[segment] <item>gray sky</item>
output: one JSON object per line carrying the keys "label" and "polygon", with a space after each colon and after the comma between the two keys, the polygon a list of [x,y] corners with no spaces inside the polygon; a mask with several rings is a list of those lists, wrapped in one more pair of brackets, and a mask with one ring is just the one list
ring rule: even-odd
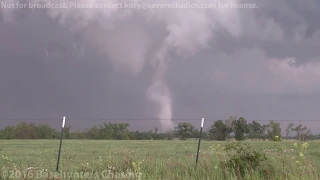
{"label": "gray sky", "polygon": [[[280,120],[285,125],[291,120],[304,120],[295,122],[306,124],[316,133],[320,127],[319,105],[320,91],[320,0],[279,0],[233,1],[241,4],[254,2],[257,8],[252,9],[226,8],[195,8],[191,9],[157,8],[136,9],[80,8],[58,9],[13,8],[3,7],[8,3],[17,2],[13,0],[1,0],[0,17],[0,116],[7,122],[17,122],[22,119],[45,119],[39,123],[49,123],[58,128],[63,116],[67,116],[67,124],[77,128],[85,128],[102,122],[95,119],[144,119],[143,121],[131,120],[131,128],[150,129],[156,126],[166,129],[172,127],[170,119],[175,123],[184,118],[198,126],[202,117],[208,120],[207,126],[214,120],[227,118],[231,116],[242,116],[249,120],[256,120],[266,123],[269,119]],[[183,4],[184,1],[172,0],[153,1],[130,0],[126,3],[176,3]],[[227,3],[232,1],[198,0],[192,2],[212,4]],[[98,1],[79,0],[78,3],[93,3],[100,4],[108,2],[115,4],[120,1]],[[71,1],[51,0],[52,4],[64,3],[68,5]],[[41,0],[20,1],[20,5],[28,2],[35,3]],[[167,119],[162,121],[156,119]]]}

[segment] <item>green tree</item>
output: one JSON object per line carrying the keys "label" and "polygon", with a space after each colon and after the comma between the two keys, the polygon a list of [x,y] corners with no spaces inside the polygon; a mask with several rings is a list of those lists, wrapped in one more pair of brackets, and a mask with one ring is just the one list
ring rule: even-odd
{"label": "green tree", "polygon": [[87,139],[88,138],[87,133],[87,132],[79,130],[75,131],[73,134],[72,132],[72,137],[75,139]]}
{"label": "green tree", "polygon": [[107,138],[105,136],[104,126],[100,125],[101,126],[94,126],[92,127],[86,132],[88,140],[89,139],[103,139]]}
{"label": "green tree", "polygon": [[119,123],[118,125],[119,129],[119,133],[117,138],[123,140],[128,140],[129,138],[129,128],[128,130],[129,126],[129,123]]}
{"label": "green tree", "polygon": [[232,138],[231,137],[231,133],[235,132],[234,131],[234,125],[233,127],[234,122],[238,119],[234,116],[230,116],[226,121],[225,119],[225,124],[227,128],[228,139]]}
{"label": "green tree", "polygon": [[172,140],[174,137],[175,132],[170,130],[170,132],[169,130],[166,134],[166,139],[168,140]]}
{"label": "green tree", "polygon": [[15,127],[13,126],[6,126],[5,128],[0,130],[0,139],[14,139],[14,133]]}
{"label": "green tree", "polygon": [[41,124],[37,126],[36,129],[37,137],[40,139],[52,139],[53,137],[53,135],[54,129],[49,126],[50,125],[45,124]]}
{"label": "green tree", "polygon": [[306,125],[304,129],[301,133],[301,137],[302,137],[301,141],[306,141],[307,137],[308,139],[311,134],[311,130],[307,129]]}
{"label": "green tree", "polygon": [[192,135],[195,129],[195,126],[190,123],[179,123],[177,127],[175,127],[175,130],[178,136],[181,140],[185,140],[189,139]]}
{"label": "green tree", "polygon": [[292,128],[292,131],[296,131],[297,135],[296,136],[297,141],[305,141],[306,137],[308,137],[311,133],[311,131],[306,128],[308,127],[304,126],[304,127],[300,124],[298,125],[294,128]]}
{"label": "green tree", "polygon": [[279,139],[282,138],[281,131],[280,123],[274,122],[275,121],[270,121],[268,125],[267,126],[267,131],[269,140],[275,140],[275,138],[277,135]]}
{"label": "green tree", "polygon": [[245,140],[245,135],[250,132],[249,125],[248,125],[246,120],[242,117],[241,117],[233,123],[234,125],[235,134],[235,138],[237,141],[241,141]]}
{"label": "green tree", "polygon": [[263,128],[261,124],[256,121],[251,121],[253,122],[249,123],[250,133],[249,135],[251,139],[256,139],[258,138],[260,142],[261,133],[260,135],[260,133],[262,128]]}
{"label": "green tree", "polygon": [[31,123],[29,124],[25,122],[20,122],[22,123],[17,124],[14,129],[14,138],[17,139],[34,139],[38,138],[37,136],[37,132],[36,127],[34,123]]}
{"label": "green tree", "polygon": [[286,142],[288,140],[289,136],[292,131],[292,129],[294,126],[294,124],[293,123],[289,123],[285,131],[286,131]]}
{"label": "green tree", "polygon": [[158,129],[156,126],[154,129],[154,132],[152,136],[154,137],[151,137],[155,140],[159,140],[160,138],[160,137],[158,133]]}
{"label": "green tree", "polygon": [[218,120],[214,122],[211,126],[209,130],[210,136],[211,134],[210,139],[215,140],[221,141],[225,141],[228,135],[228,128],[226,124],[225,124],[223,120]]}
{"label": "green tree", "polygon": [[[200,136],[200,132],[199,129],[194,129],[193,134],[192,133],[191,138],[195,138],[197,141]],[[201,136],[204,137],[204,133],[205,133],[203,130]]]}
{"label": "green tree", "polygon": [[104,123],[104,134],[106,138],[107,139],[122,140],[129,139],[129,133],[128,126],[129,128],[129,123],[118,123],[120,124],[114,123],[107,123],[109,124]]}
{"label": "green tree", "polygon": [[298,125],[294,128],[292,128],[292,131],[296,131],[297,135],[296,136],[297,141],[299,141],[301,138],[301,132],[303,129],[301,124]]}
{"label": "green tree", "polygon": [[259,141],[261,137],[264,141],[265,141],[267,137],[266,131],[267,129],[267,125],[262,125],[262,126],[259,132]]}
{"label": "green tree", "polygon": [[71,137],[71,131],[70,133],[71,126],[65,126],[64,128],[64,132],[63,137],[66,139],[70,139]]}

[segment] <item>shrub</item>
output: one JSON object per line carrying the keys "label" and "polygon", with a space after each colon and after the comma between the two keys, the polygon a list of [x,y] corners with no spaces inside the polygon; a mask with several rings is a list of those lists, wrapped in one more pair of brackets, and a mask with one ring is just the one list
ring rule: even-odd
{"label": "shrub", "polygon": [[264,171],[262,167],[262,162],[266,160],[267,160],[265,153],[254,150],[249,144],[238,142],[233,142],[229,144],[227,144],[224,148],[224,149],[229,157],[229,159],[225,161],[221,162],[221,166],[229,171],[235,172],[238,177],[243,177],[245,176],[247,172],[249,172],[253,170],[258,170],[262,172]]}
{"label": "shrub", "polygon": [[282,141],[282,138],[278,136],[275,136],[274,139],[274,141]]}

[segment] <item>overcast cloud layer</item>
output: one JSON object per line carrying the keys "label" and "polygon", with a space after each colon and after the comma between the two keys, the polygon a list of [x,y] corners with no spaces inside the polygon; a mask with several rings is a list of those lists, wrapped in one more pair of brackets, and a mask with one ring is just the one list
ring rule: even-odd
{"label": "overcast cloud layer", "polygon": [[[242,116],[249,120],[258,120],[263,121],[272,119],[279,120],[305,120],[305,122],[295,122],[306,124],[315,131],[319,129],[319,123],[306,120],[320,120],[319,112],[320,86],[320,1],[316,0],[301,1],[297,0],[263,0],[249,1],[232,1],[240,3],[255,3],[258,8],[254,9],[147,9],[143,10],[127,9],[16,9],[0,8],[0,115],[5,119],[16,119],[35,118],[53,119],[48,123],[60,124],[59,117],[66,116],[74,119],[68,123],[73,127],[86,128],[97,118],[116,119],[153,119],[144,121],[131,120],[131,127],[146,129],[157,126],[166,129],[171,128],[179,121],[169,119],[187,119],[198,126],[198,121],[191,120],[204,117],[210,120],[225,119],[231,116]],[[114,3],[118,1],[96,1],[80,0],[79,3],[95,3],[108,2]],[[229,1],[197,1],[188,2],[207,3],[231,2]],[[172,3],[185,1],[151,1],[153,2]],[[150,1],[131,0],[126,2],[146,2]]]}

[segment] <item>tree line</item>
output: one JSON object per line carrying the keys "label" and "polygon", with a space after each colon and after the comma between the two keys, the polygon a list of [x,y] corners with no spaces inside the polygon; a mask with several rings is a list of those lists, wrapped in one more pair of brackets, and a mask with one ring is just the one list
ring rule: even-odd
{"label": "tree line", "polygon": [[[63,138],[68,139],[75,139],[116,140],[171,140],[175,138],[182,140],[187,140],[191,138],[199,138],[199,129],[196,129],[192,123],[186,122],[180,122],[173,130],[163,133],[159,133],[157,127],[148,131],[129,131],[129,123],[104,123],[98,126],[94,126],[88,129],[71,132],[71,126],[65,126],[64,131]],[[254,140],[261,140],[282,141],[282,130],[278,122],[271,121],[267,124],[260,124],[259,122],[255,121],[248,123],[246,119],[242,117],[238,118],[232,116],[225,120],[218,120],[213,122],[208,129],[203,131],[203,138],[206,140],[211,140],[224,141],[233,138],[238,141],[241,141],[249,139]],[[56,139],[60,138],[60,130],[55,129],[46,124],[38,124],[22,122],[14,126],[6,126],[0,130],[0,139]],[[289,139],[295,138],[298,141],[305,141],[309,139],[320,139],[320,135],[313,135],[307,127],[300,124],[296,126],[292,123],[291,123],[286,126],[284,138]]]}

